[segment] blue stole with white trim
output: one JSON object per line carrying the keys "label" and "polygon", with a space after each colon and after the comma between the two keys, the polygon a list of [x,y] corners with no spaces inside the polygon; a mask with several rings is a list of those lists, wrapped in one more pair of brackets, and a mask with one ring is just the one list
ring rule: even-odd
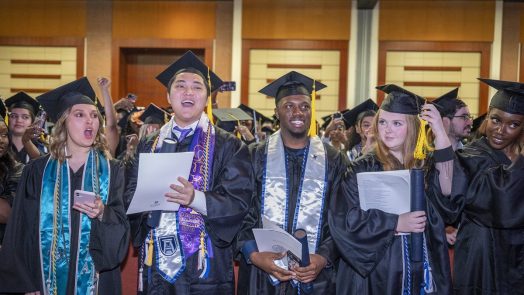
{"label": "blue stole with white trim", "polygon": [[[67,160],[61,164],[57,159],[49,158],[44,171],[42,182],[42,189],[40,198],[39,233],[41,265],[44,294],[66,294],[67,282],[70,275],[75,278],[75,292],[81,294],[96,293],[98,276],[96,272],[93,260],[89,253],[89,246],[91,226],[91,220],[86,214],[80,214],[79,239],[77,253],[77,257],[70,257],[71,249],[71,231],[76,229],[71,228],[71,206],[69,166]],[[94,192],[99,195],[103,202],[107,203],[110,181],[110,169],[109,162],[101,152],[92,149],[84,166],[82,190]],[[76,259],[76,269],[69,269],[71,259]]]}

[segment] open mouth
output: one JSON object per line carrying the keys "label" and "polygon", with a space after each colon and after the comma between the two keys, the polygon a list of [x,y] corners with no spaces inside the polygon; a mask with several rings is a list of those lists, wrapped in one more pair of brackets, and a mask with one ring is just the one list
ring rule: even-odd
{"label": "open mouth", "polygon": [[89,139],[92,139],[93,137],[93,130],[91,129],[86,129],[84,132],[85,137]]}
{"label": "open mouth", "polygon": [[293,120],[290,122],[293,126],[297,127],[301,127],[304,126],[305,122],[304,124],[304,121],[300,120]]}
{"label": "open mouth", "polygon": [[496,144],[498,145],[503,144],[504,140],[499,138],[493,137],[492,136],[492,141]]}
{"label": "open mouth", "polygon": [[194,101],[190,100],[183,100],[181,103],[183,107],[191,107],[195,104]]}

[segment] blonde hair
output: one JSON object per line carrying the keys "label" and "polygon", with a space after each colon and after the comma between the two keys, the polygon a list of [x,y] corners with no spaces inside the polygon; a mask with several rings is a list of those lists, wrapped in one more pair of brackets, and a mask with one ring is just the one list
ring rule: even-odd
{"label": "blonde hair", "polygon": [[[55,124],[51,133],[49,149],[51,157],[61,162],[65,161],[68,156],[66,154],[66,148],[68,136],[66,121],[69,116],[71,112],[72,106],[62,114]],[[107,141],[104,130],[102,117],[100,113],[97,108],[98,119],[99,121],[99,128],[94,141],[92,147],[102,152],[106,158],[110,159],[111,157],[109,150]]]}
{"label": "blonde hair", "polygon": [[417,115],[405,115],[407,127],[406,139],[404,141],[402,149],[403,159],[403,164],[389,152],[389,148],[381,141],[378,130],[378,121],[382,110],[379,110],[374,119],[372,128],[376,138],[374,151],[380,163],[382,164],[384,171],[404,169],[409,169],[422,166],[424,161],[416,160],[413,156],[420,127],[420,122]]}

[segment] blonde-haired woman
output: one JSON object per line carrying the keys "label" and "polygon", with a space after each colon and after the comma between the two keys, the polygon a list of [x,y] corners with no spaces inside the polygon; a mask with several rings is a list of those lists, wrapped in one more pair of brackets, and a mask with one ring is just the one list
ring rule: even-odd
{"label": "blonde-haired woman", "polygon": [[[23,292],[32,294],[121,294],[121,286],[119,265],[126,253],[128,240],[128,225],[122,201],[124,177],[123,168],[110,158],[103,130],[102,118],[94,102],[94,92],[85,77],[42,95],[38,99],[48,113],[51,121],[56,122],[51,136],[50,155],[38,159],[28,164],[23,171],[0,257],[2,261],[0,268],[0,292]],[[81,196],[88,196],[86,200],[81,201]],[[90,193],[96,197],[89,198]]]}
{"label": "blonde-haired woman", "polygon": [[[450,268],[443,222],[433,203],[433,198],[428,198],[426,211],[409,212],[398,215],[375,209],[365,211],[360,208],[357,174],[363,172],[400,170],[424,167],[426,182],[426,197],[432,196],[439,197],[443,194],[450,194],[451,184],[453,151],[444,130],[440,116],[435,106],[426,103],[418,96],[395,85],[376,87],[388,94],[375,118],[373,127],[376,140],[375,147],[368,153],[350,164],[346,178],[343,182],[341,190],[331,204],[329,218],[330,230],[343,258],[340,262],[337,281],[337,294],[451,294]],[[435,136],[434,145],[436,150],[433,155],[434,164],[415,159],[414,154],[420,127],[419,116],[428,122]],[[411,238],[397,233],[424,233],[422,262],[412,262],[409,254],[412,249]]]}

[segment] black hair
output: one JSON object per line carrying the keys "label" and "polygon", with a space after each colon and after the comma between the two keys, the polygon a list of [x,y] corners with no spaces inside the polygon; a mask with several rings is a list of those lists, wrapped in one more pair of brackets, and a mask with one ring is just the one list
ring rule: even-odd
{"label": "black hair", "polygon": [[185,68],[177,71],[170,80],[168,84],[167,90],[169,94],[171,87],[176,78],[176,76],[182,73],[193,73],[198,75],[201,77],[202,77],[204,83],[207,91],[207,96],[209,96],[211,92],[210,90],[210,86],[208,82],[207,75],[206,76],[198,70],[194,68]]}

